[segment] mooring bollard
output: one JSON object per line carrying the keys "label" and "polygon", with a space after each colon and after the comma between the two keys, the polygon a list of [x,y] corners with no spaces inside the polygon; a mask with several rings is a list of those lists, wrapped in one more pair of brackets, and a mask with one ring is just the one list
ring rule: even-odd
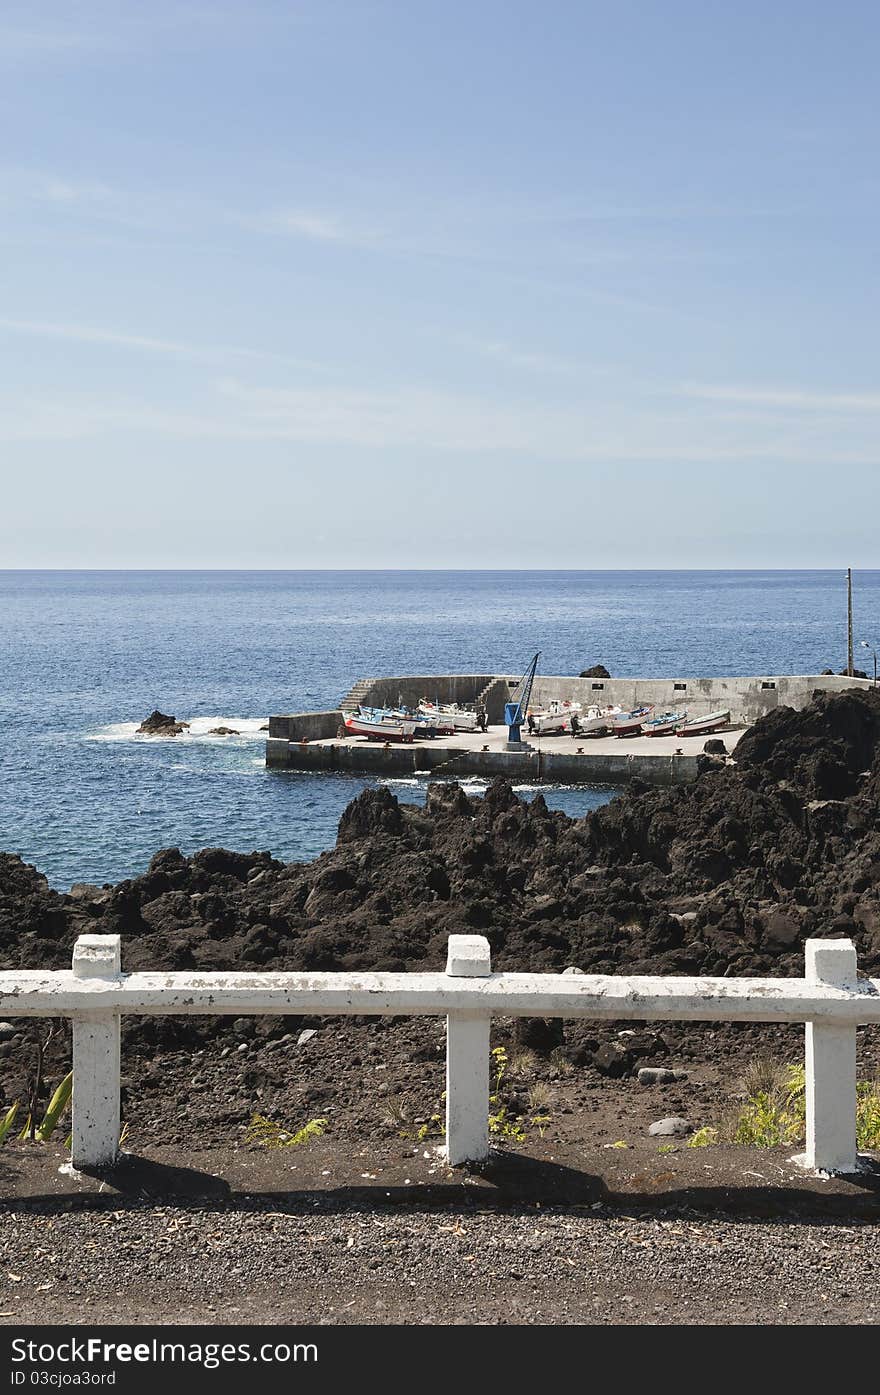
{"label": "mooring bollard", "polygon": [[[117,1009],[78,1015],[73,1020],[73,1096],[72,1163],[75,1168],[99,1168],[112,1165],[118,1157],[120,1125],[120,1014]],[[119,976],[121,968],[120,935],[83,935],[76,940],[73,956],[73,974],[78,979],[111,979]]]}
{"label": "mooring bollard", "polygon": [[[451,1165],[484,1160],[489,1153],[488,1134],[490,1035],[491,1014],[472,1012],[457,1012],[447,1016],[446,1125],[446,1155]],[[491,973],[490,945],[484,936],[454,935],[449,938],[446,974],[452,977],[488,977]]]}
{"label": "mooring bollard", "polygon": [[[805,1064],[806,1092],[806,1150],[803,1163],[809,1168],[827,1172],[854,1172],[858,1167],[856,1136],[856,1027],[832,1019],[806,1023]],[[826,985],[853,990],[857,989],[857,962],[855,948],[851,941],[810,939],[805,944],[805,976],[807,984]]]}

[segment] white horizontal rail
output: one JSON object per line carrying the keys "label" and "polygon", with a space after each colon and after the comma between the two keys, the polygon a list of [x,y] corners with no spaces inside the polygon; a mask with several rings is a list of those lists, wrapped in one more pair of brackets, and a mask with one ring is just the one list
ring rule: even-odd
{"label": "white horizontal rail", "polygon": [[857,1166],[855,1135],[855,1029],[860,1024],[880,1023],[880,980],[857,979],[855,950],[848,940],[811,940],[806,943],[806,976],[802,979],[673,977],[491,973],[488,941],[479,936],[451,936],[446,973],[121,973],[119,936],[80,936],[74,950],[73,971],[0,972],[0,1016],[70,1016],[74,1024],[73,1162],[82,1168],[111,1165],[118,1155],[121,1016],[132,1015],[442,1015],[447,1017],[447,1155],[453,1164],[488,1156],[489,1030],[492,1015],[584,1017],[628,1020],[738,1021],[806,1024],[807,1112],[807,1166],[826,1171],[853,1171]]}
{"label": "white horizontal rail", "polygon": [[497,973],[481,978],[453,980],[441,973],[131,973],[108,979],[77,979],[70,971],[0,973],[0,1015],[70,1016],[113,1009],[126,1014],[150,1015],[269,1014],[316,1015],[445,1015],[457,1011],[523,1016],[764,1022],[840,1021],[854,1025],[880,1023],[880,980],[860,980],[848,987],[809,983],[807,979],[715,978]]}

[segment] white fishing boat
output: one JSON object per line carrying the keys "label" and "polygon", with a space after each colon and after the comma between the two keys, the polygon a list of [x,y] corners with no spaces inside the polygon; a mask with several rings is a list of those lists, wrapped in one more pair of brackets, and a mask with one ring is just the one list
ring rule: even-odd
{"label": "white fishing boat", "polygon": [[654,710],[653,705],[646,705],[629,712],[625,712],[613,719],[612,728],[614,735],[619,737],[634,736],[640,733],[643,725],[651,716]]}
{"label": "white fishing boat", "polygon": [[543,735],[570,732],[572,728],[572,717],[576,717],[579,721],[583,706],[579,703],[559,700],[552,700],[546,708],[530,711],[527,715],[527,724],[530,735]]}
{"label": "white fishing boat", "polygon": [[344,723],[347,735],[367,737],[367,739],[385,742],[412,742],[416,731],[417,723],[395,715],[383,709],[361,708],[344,714]]}
{"label": "white fishing boat", "polygon": [[641,728],[641,734],[647,736],[675,735],[683,723],[687,723],[688,717],[687,712],[666,712],[650,718],[643,722]]}
{"label": "white fishing boat", "polygon": [[621,715],[622,711],[619,705],[603,707],[590,706],[584,712],[573,719],[571,726],[573,736],[588,735],[597,735],[611,729],[614,720]]}
{"label": "white fishing boat", "polygon": [[676,734],[680,736],[698,736],[707,735],[726,727],[730,724],[731,714],[729,709],[720,710],[684,721],[676,728]]}
{"label": "white fishing boat", "polygon": [[435,704],[423,699],[418,706],[419,713],[434,724],[438,734],[453,734],[457,731],[473,732],[479,729],[478,714],[475,710],[460,707],[456,704]]}

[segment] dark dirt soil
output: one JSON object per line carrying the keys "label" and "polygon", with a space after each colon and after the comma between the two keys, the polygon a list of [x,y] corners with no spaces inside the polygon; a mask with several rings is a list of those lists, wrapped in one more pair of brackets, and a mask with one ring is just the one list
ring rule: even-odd
{"label": "dark dirt soil", "polygon": [[400,1147],[372,1139],[346,1151],[327,1137],[293,1150],[152,1148],[101,1180],[64,1175],[61,1147],[17,1144],[3,1152],[0,1212],[0,1323],[352,1323],[762,1323],[875,1323],[880,1313],[877,1219],[880,1215],[880,1171],[854,1181],[805,1178],[783,1150],[681,1149],[659,1156],[654,1141],[637,1140],[628,1151],[548,1143],[504,1149],[477,1173],[448,1169],[431,1146]]}
{"label": "dark dirt soil", "polygon": [[[755,1056],[802,1059],[803,1031],[777,1028],[495,1021],[492,1040],[509,1051],[500,1099],[527,1137],[495,1139],[512,1165],[502,1181],[445,1175],[434,1154],[442,1111],[444,1028],[440,1020],[128,1018],[124,1027],[123,1100],[128,1149],[161,1162],[221,1174],[230,1189],[186,1223],[170,1174],[156,1166],[148,1190],[164,1177],[181,1234],[205,1223],[208,1249],[172,1274],[168,1311],[205,1315],[207,1290],[244,1319],[263,1309],[285,1321],[278,1267],[285,1247],[297,1247],[298,1302],[308,1290],[330,1320],[423,1320],[434,1300],[414,1311],[408,1271],[357,1267],[361,1230],[386,1224],[448,1321],[513,1314],[506,1236],[528,1294],[523,1310],[564,1321],[873,1320],[866,1243],[840,1239],[876,1219],[874,1183],[806,1183],[782,1155],[743,1148],[663,1151],[646,1130],[654,1119],[680,1114],[697,1126],[720,1121],[741,1098],[743,1070]],[[816,699],[804,713],[779,708],[741,738],[734,764],[706,758],[696,784],[667,790],[633,785],[613,803],[578,821],[518,799],[503,780],[472,800],[455,784],[431,786],[425,809],[401,805],[387,790],[367,791],[343,813],[336,848],[308,864],[282,864],[265,852],[157,852],[144,876],[112,886],[79,885],[63,896],[18,858],[0,854],[0,961],[6,968],[64,967],[79,932],[119,932],[125,969],[409,969],[442,967],[449,933],[486,933],[496,968],[675,973],[802,975],[804,939],[815,934],[853,937],[863,972],[880,974],[880,696],[856,693]],[[79,1300],[59,1279],[46,1291],[27,1288],[28,1249],[48,1226],[66,1272],[72,1267],[69,1206],[108,1267],[113,1247],[103,1239],[118,1223],[131,1261],[158,1235],[155,1208],[113,1184],[96,1194],[71,1180],[63,1185],[80,1200],[62,1200],[53,1149],[7,1143],[0,1154],[1,1191],[17,1218],[9,1264],[11,1292],[61,1317]],[[45,1022],[0,1025],[0,1105],[25,1095]],[[773,1223],[719,1224],[730,1207],[751,1216],[799,1214],[789,1273],[772,1291],[747,1263],[751,1245],[772,1274]],[[327,1135],[299,1149],[268,1153],[245,1143],[245,1129],[256,1111],[294,1129],[321,1117]],[[455,1214],[476,1187],[478,1222],[498,1243],[453,1245]],[[276,1265],[254,1247],[266,1213],[253,1188],[270,1191],[279,1216]],[[695,1207],[713,1241],[670,1240],[665,1220]],[[47,1090],[69,1066],[69,1028],[59,1022],[47,1050]],[[671,1065],[688,1079],[645,1088],[633,1076],[640,1065]],[[880,1033],[859,1032],[861,1074],[880,1071]],[[817,1268],[815,1291],[797,1301],[797,1245]],[[90,1250],[80,1295],[99,1306],[123,1301],[101,1296]],[[312,1209],[330,1236],[356,1234],[354,1246],[307,1239]],[[134,1295],[152,1313],[165,1300],[157,1276]],[[534,1207],[551,1226],[526,1264]],[[839,1209],[833,1224],[816,1220],[830,1196]],[[224,1272],[201,1275],[214,1246]],[[743,1277],[739,1290],[724,1283],[725,1264]],[[122,1222],[107,1220],[107,1198],[116,1196]],[[678,1255],[669,1278],[655,1251]],[[646,1206],[645,1236],[628,1231]],[[45,1203],[13,1200],[37,1188]],[[857,1267],[833,1258],[841,1245]],[[570,1270],[562,1290],[554,1265]]]}

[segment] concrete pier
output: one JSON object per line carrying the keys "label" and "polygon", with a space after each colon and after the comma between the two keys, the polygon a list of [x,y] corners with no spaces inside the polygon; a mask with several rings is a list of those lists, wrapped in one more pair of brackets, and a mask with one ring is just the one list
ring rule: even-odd
{"label": "concrete pier", "polygon": [[[360,680],[336,709],[270,717],[265,763],[271,768],[386,775],[429,772],[443,778],[503,776],[520,781],[577,784],[623,784],[636,777],[657,784],[680,784],[695,780],[706,736],[602,737],[551,735],[528,737],[528,750],[509,750],[506,727],[502,724],[503,704],[518,679],[502,675],[447,675],[443,676],[403,676]],[[721,708],[731,710],[731,728],[717,733],[731,755],[744,730],[777,705],[805,708],[816,691],[842,692],[849,688],[870,688],[870,681],[833,675],[815,675],[696,679],[594,679],[538,675],[530,703],[534,709],[556,699],[580,702],[583,707],[618,705],[627,710],[650,703],[659,711],[679,710],[696,717]],[[357,705],[415,705],[424,696],[442,701],[481,702],[489,716],[490,730],[388,745],[342,734],[343,709]]]}
{"label": "concrete pier", "polygon": [[[429,772],[439,777],[458,778],[473,775],[555,783],[625,783],[636,776],[656,784],[682,784],[697,778],[697,758],[702,752],[706,737],[573,738],[569,735],[530,738],[530,748],[520,751],[507,751],[507,727],[491,726],[487,733],[463,733],[421,741],[383,744],[358,737],[295,741],[271,737],[267,742],[267,764],[277,768],[384,775]],[[728,751],[732,751],[744,728],[720,733]]]}

